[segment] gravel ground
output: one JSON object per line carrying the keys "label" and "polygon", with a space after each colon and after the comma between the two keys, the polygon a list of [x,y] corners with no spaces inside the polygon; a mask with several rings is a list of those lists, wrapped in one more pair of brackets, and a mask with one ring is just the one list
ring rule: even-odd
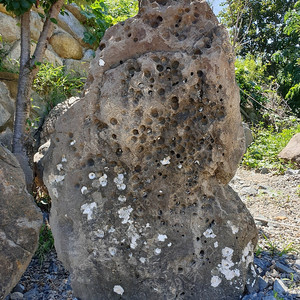
{"label": "gravel ground", "polygon": [[[254,262],[258,276],[256,288],[243,297],[243,300],[300,300],[300,200],[300,170],[296,171],[291,170],[285,175],[260,174],[240,168],[230,184],[238,193],[254,217],[259,231],[259,240]],[[70,284],[70,276],[57,259],[55,251],[46,254],[45,261],[41,264],[35,257],[18,284],[6,300],[52,300],[56,299],[67,300],[75,300]],[[206,300],[204,296],[198,300]]]}

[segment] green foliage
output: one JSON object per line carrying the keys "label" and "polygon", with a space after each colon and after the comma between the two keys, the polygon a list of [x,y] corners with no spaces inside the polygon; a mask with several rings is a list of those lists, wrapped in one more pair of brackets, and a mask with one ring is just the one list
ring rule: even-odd
{"label": "green foliage", "polygon": [[264,66],[264,78],[270,78],[277,85],[276,92],[281,98],[286,100],[294,112],[300,116],[300,83],[300,55],[299,37],[300,29],[300,1],[293,0],[289,1],[283,0],[239,0],[235,1],[231,0],[225,0],[226,7],[220,15],[221,22],[227,26],[231,34],[232,42],[239,56],[245,58],[250,54],[261,61]]}
{"label": "green foliage", "polygon": [[98,45],[105,32],[109,27],[117,23],[125,20],[130,17],[134,16],[138,10],[138,1],[134,0],[119,0],[115,1],[111,0],[100,0],[94,1],[92,5],[87,6],[82,10],[82,14],[86,17],[88,21],[85,25],[88,29],[84,37],[84,41],[92,45],[96,42]]}
{"label": "green foliage", "polygon": [[11,11],[12,12],[16,15],[19,16],[23,14],[31,9],[32,5],[36,3],[36,0],[0,0],[0,3],[4,5],[5,6],[7,11]]}
{"label": "green foliage", "polygon": [[84,86],[84,82],[86,78],[80,77],[74,71],[74,75],[66,74],[63,66],[59,66],[55,67],[54,64],[46,63],[41,65],[33,85],[34,90],[41,96],[42,96],[47,104],[47,110],[48,112],[59,103],[60,103],[72,96],[76,96],[80,94]]}
{"label": "green foliage", "polygon": [[267,168],[274,171],[278,173],[282,173],[289,167],[293,166],[278,158],[278,155],[282,149],[286,146],[289,141],[295,134],[300,132],[300,122],[294,118],[289,120],[287,128],[282,129],[282,127],[286,127],[282,124],[278,124],[276,127],[272,126],[267,127],[269,128],[264,128],[262,123],[257,128],[253,128],[254,136],[254,142],[248,147],[247,151],[244,156],[242,161],[242,165],[248,168],[260,169],[261,168]]}
{"label": "green foliage", "polygon": [[[262,104],[268,101],[268,99],[264,93],[267,90],[262,87],[267,85],[266,80],[267,80],[264,76],[264,67],[260,60],[255,60],[253,56],[248,56],[245,58],[239,58],[236,60],[235,67],[236,80],[241,90],[241,104],[242,106],[248,103],[250,100],[255,108],[258,104],[251,99],[253,99]],[[260,107],[257,108],[260,109]]]}
{"label": "green foliage", "polygon": [[41,263],[44,261],[45,257],[45,255],[51,251],[54,247],[54,239],[49,225],[47,224],[43,224],[41,229],[40,231],[38,248],[35,254],[39,259],[40,263]]}

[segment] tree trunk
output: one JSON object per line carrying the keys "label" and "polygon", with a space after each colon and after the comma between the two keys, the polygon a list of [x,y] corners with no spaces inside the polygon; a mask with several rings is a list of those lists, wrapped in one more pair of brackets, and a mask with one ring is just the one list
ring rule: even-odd
{"label": "tree trunk", "polygon": [[29,116],[30,110],[30,90],[32,82],[32,73],[30,67],[30,11],[24,13],[21,17],[21,47],[20,66],[18,86],[18,90],[16,102],[16,109],[14,125],[14,132],[12,149],[14,154],[17,158],[25,174],[26,182],[29,187],[32,182],[33,176],[32,171],[30,167],[25,145],[26,141],[26,121]]}
{"label": "tree trunk", "polygon": [[41,62],[43,58],[48,42],[48,40],[52,34],[54,25],[51,19],[56,19],[62,7],[64,0],[58,0],[52,4],[52,5],[46,19],[41,33],[32,59],[30,57],[30,11],[24,13],[21,17],[21,47],[20,68],[18,86],[18,90],[16,102],[16,109],[14,127],[13,145],[12,146],[14,155],[16,156],[25,174],[26,182],[28,189],[31,190],[31,185],[33,181],[33,174],[32,169],[30,166],[30,160],[26,148],[26,142],[28,138],[26,131],[26,122],[29,117],[30,111],[30,93],[33,81],[38,71],[37,62]]}

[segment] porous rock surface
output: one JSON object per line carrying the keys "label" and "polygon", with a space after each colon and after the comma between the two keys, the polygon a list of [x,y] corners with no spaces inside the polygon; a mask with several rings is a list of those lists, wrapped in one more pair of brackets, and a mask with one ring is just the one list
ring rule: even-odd
{"label": "porous rock surface", "polygon": [[42,215],[34,203],[33,197],[26,191],[24,174],[16,158],[4,147],[0,143],[0,267],[0,299],[4,299],[18,282],[29,264],[38,244],[39,232],[42,222]]}
{"label": "porous rock surface", "polygon": [[235,172],[245,146],[239,110],[239,93],[234,78],[234,64],[232,51],[226,31],[218,22],[206,1],[142,0],[139,15],[109,29],[103,38],[91,68],[85,95],[57,120],[49,149],[44,159],[44,180],[52,197],[51,225],[59,258],[70,271],[75,295],[83,299],[204,299],[239,299],[245,290],[254,288],[253,250],[257,240],[257,231],[252,217],[235,192],[227,185]]}

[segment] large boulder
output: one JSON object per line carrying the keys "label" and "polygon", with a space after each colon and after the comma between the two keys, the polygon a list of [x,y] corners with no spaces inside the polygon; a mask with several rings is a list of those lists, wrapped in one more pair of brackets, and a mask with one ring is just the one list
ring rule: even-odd
{"label": "large boulder", "polygon": [[83,56],[83,50],[78,41],[71,36],[70,34],[61,32],[59,33],[53,34],[51,38],[50,39],[50,43],[54,50],[60,57],[70,59],[75,59],[80,60]]}
{"label": "large boulder", "polygon": [[86,29],[80,22],[70,11],[66,10],[65,9],[65,13],[60,13],[58,17],[58,23],[59,27],[60,27],[67,32],[74,38],[84,47],[91,47],[90,45],[85,43],[84,40],[84,34],[85,34],[87,30]]}
{"label": "large boulder", "polygon": [[296,133],[298,134],[294,135],[285,148],[280,152],[278,156],[283,159],[294,162],[300,165],[300,133]]}
{"label": "large boulder", "polygon": [[10,43],[14,42],[19,39],[20,39],[20,26],[18,26],[18,22],[20,22],[15,18],[4,13],[0,12],[0,24],[2,40],[5,42]]}
{"label": "large boulder", "polygon": [[60,117],[56,121],[50,147],[44,158],[44,180],[52,197],[51,225],[59,258],[70,271],[75,295],[81,299],[231,299],[239,299],[247,288],[251,291],[255,285],[255,272],[253,268],[253,253],[257,238],[257,231],[252,217],[238,196],[228,185],[236,170],[245,147],[244,135],[239,110],[239,91],[235,82],[234,57],[226,29],[219,24],[208,4],[204,1],[142,0],[139,15],[107,30],[91,66],[85,95]]}
{"label": "large boulder", "polygon": [[42,222],[42,216],[35,204],[32,196],[26,191],[24,174],[17,160],[7,149],[0,145],[0,266],[0,299],[4,299],[18,282],[29,264],[38,244],[39,232]]}

